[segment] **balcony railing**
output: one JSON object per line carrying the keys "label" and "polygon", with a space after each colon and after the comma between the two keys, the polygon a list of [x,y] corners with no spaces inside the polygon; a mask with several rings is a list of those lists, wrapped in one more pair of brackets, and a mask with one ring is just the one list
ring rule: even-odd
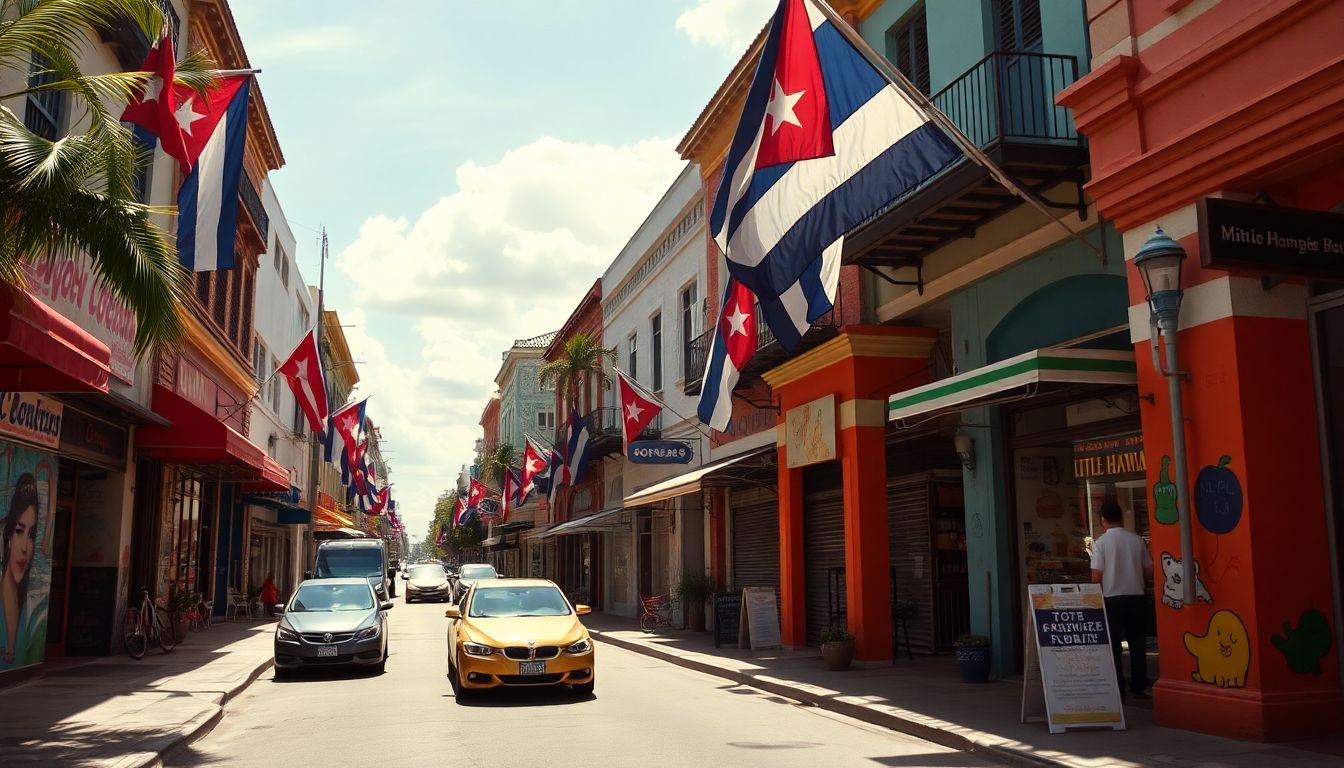
{"label": "balcony railing", "polygon": [[[595,460],[621,451],[623,437],[621,411],[618,407],[601,407],[589,412],[584,418],[589,437],[588,453],[590,460]],[[661,434],[662,417],[660,413],[642,430],[637,439],[658,439]],[[563,424],[557,427],[555,435],[555,445],[566,448],[569,440],[569,424]]]}
{"label": "balcony railing", "polygon": [[1055,95],[1078,80],[1078,63],[1074,56],[1029,52],[994,51],[989,54],[963,75],[932,96],[933,103],[942,111],[978,146],[983,148],[1002,139],[1073,145],[1082,145],[1069,110],[1054,104]]}
{"label": "balcony railing", "polygon": [[258,230],[263,242],[269,242],[269,217],[258,193],[250,178],[245,174],[239,185],[241,199],[245,208]]}
{"label": "balcony railing", "polygon": [[[743,384],[747,383],[747,375],[764,369],[782,359],[783,353],[775,336],[767,324],[757,302],[754,306],[756,330],[756,353],[743,370]],[[689,342],[688,367],[683,382],[684,394],[694,395],[699,393],[707,365],[710,345],[715,329],[712,328]],[[834,329],[839,324],[834,309],[815,321],[804,336],[801,348],[809,347],[809,337],[814,337],[816,329]]]}

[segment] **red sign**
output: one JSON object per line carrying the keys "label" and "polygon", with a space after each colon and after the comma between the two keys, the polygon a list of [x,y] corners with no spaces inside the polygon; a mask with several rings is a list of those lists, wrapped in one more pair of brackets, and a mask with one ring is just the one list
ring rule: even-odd
{"label": "red sign", "polygon": [[75,257],[63,256],[39,260],[26,266],[30,288],[37,297],[75,324],[108,346],[111,353],[111,374],[128,385],[134,382],[136,360],[134,349],[137,321],[133,312],[96,279],[86,255]]}

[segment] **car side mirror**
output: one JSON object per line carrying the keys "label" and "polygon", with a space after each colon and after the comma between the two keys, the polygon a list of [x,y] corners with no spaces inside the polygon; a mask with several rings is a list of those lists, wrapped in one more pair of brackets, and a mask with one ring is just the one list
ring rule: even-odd
{"label": "car side mirror", "polygon": [[576,604],[575,609],[576,615],[587,615],[591,613],[591,609],[590,606],[582,604]]}
{"label": "car side mirror", "polygon": [[384,601],[380,603],[380,610],[386,611],[390,610],[394,607],[394,603],[391,601]]}
{"label": "car side mirror", "polygon": [[448,607],[445,611],[445,618],[456,619],[461,617],[460,606],[453,605]]}
{"label": "car side mirror", "polygon": [[279,603],[274,605],[275,612],[280,613],[284,613],[286,606],[284,603]]}
{"label": "car side mirror", "polygon": [[310,571],[304,571],[303,577],[306,581],[307,580],[312,578],[312,572]]}
{"label": "car side mirror", "polygon": [[410,578],[408,573],[404,572],[400,573],[400,578],[404,580],[408,580]]}

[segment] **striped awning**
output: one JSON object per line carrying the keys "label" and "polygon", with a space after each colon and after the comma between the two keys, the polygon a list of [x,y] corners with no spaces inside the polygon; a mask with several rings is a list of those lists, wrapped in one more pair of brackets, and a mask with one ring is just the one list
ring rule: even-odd
{"label": "striped awning", "polygon": [[915,419],[922,419],[1010,399],[1019,399],[1039,394],[1044,389],[1083,384],[1104,385],[1133,385],[1138,383],[1134,353],[1125,351],[1044,348],[1033,351],[893,395],[888,400],[888,419],[899,423]]}

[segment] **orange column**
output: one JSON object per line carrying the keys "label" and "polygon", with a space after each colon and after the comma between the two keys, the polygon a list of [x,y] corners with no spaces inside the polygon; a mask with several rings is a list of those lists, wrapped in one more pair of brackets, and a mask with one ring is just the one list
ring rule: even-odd
{"label": "orange column", "polygon": [[844,507],[846,552],[846,594],[849,632],[855,636],[856,659],[868,660],[890,658],[892,650],[892,626],[889,557],[888,515],[886,492],[885,431],[882,427],[857,426],[839,431],[839,444],[843,467]]}
{"label": "orange column", "polygon": [[710,514],[710,570],[714,588],[720,591],[726,588],[728,572],[727,561],[726,520],[727,515],[726,502],[727,492],[722,490],[706,490]]}
{"label": "orange column", "polygon": [[782,644],[791,648],[807,646],[803,514],[803,486],[801,469],[788,469],[784,446],[780,445],[778,450],[779,500],[781,632]]}

